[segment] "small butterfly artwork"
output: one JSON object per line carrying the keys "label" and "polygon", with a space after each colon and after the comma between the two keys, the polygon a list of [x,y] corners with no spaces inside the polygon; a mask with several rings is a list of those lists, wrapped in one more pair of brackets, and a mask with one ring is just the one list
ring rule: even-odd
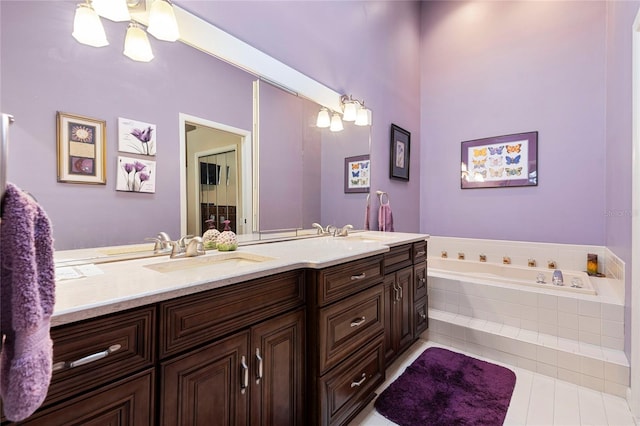
{"label": "small butterfly artwork", "polygon": [[361,167],[361,168],[366,169],[369,167],[369,162],[361,162],[363,163],[359,163]]}
{"label": "small butterfly artwork", "polygon": [[490,173],[490,177],[498,177],[502,176],[504,169],[505,168],[490,168],[489,171]]}
{"label": "small butterfly artwork", "polygon": [[360,163],[352,163],[351,166],[352,170],[358,170],[360,167]]}
{"label": "small butterfly artwork", "polygon": [[480,149],[475,149],[473,150],[474,154],[475,157],[479,157],[486,156],[487,154],[487,147]]}
{"label": "small butterfly artwork", "polygon": [[475,170],[474,173],[476,176],[479,175],[483,177],[484,178],[486,178],[487,174],[487,170],[485,169],[483,170]]}
{"label": "small butterfly artwork", "polygon": [[486,158],[482,158],[477,160],[475,159],[472,160],[474,165],[474,168],[479,168],[484,167],[486,162]]}
{"label": "small butterfly artwork", "polygon": [[360,183],[359,179],[352,179],[350,180],[352,185],[359,185]]}
{"label": "small butterfly artwork", "polygon": [[505,170],[507,175],[510,176],[521,175],[522,169],[524,168],[520,167],[517,167],[519,168],[506,168]]}
{"label": "small butterfly artwork", "polygon": [[352,177],[360,177],[360,170],[356,171],[351,170],[353,171],[351,173]]}
{"label": "small butterfly artwork", "polygon": [[505,158],[507,166],[508,165],[512,165],[519,164],[521,157],[521,155],[518,155],[514,157],[506,156]]}
{"label": "small butterfly artwork", "polygon": [[514,145],[506,145],[507,153],[519,153],[521,150],[521,145],[523,144],[516,144]]}
{"label": "small butterfly artwork", "polygon": [[504,148],[504,145],[497,147],[488,147],[489,151],[491,155],[501,155]]}
{"label": "small butterfly artwork", "polygon": [[503,157],[490,157],[489,160],[489,165],[493,167],[497,167],[502,165],[503,163]]}

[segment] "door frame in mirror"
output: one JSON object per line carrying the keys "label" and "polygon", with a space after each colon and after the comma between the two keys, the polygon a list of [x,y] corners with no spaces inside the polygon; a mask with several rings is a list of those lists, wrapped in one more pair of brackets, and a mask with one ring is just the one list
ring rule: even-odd
{"label": "door frame in mirror", "polygon": [[241,157],[243,158],[241,170],[242,180],[247,183],[244,187],[251,190],[243,190],[242,201],[244,207],[242,217],[238,217],[238,221],[246,221],[245,227],[246,233],[252,234],[255,229],[255,219],[258,214],[258,205],[254,202],[255,192],[258,185],[258,178],[253,172],[254,153],[253,144],[252,133],[249,131],[184,113],[179,113],[180,145],[179,165],[180,175],[180,222],[181,236],[187,235],[187,195],[186,186],[187,182],[186,157],[186,127],[187,123],[191,123],[208,127],[236,134],[242,138],[241,149]]}

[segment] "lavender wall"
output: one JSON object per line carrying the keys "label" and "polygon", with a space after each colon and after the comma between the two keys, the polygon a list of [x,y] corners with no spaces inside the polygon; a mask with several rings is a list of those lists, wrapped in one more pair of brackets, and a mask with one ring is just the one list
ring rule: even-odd
{"label": "lavender wall", "polygon": [[[606,87],[605,60],[606,2],[515,2],[435,1],[423,3],[421,59],[421,102],[422,150],[421,229],[435,235],[530,241],[604,245],[605,241],[605,127]],[[460,190],[460,141],[528,131],[539,131],[538,169],[539,181],[538,187]]]}
{"label": "lavender wall", "polygon": [[[632,233],[631,225],[632,211],[631,207],[632,201],[631,187],[632,179],[632,57],[632,25],[640,7],[640,1],[607,2],[607,58],[606,145],[606,195],[604,212],[606,231],[606,245],[626,263],[625,287],[627,298],[625,317],[626,324],[631,324],[631,257]],[[631,333],[625,333],[625,350],[629,355],[631,351]],[[634,291],[640,291],[637,287]]]}
{"label": "lavender wall", "polygon": [[[212,2],[179,0],[175,3],[338,92],[350,94],[366,103],[373,111],[371,158],[372,162],[372,190],[382,189],[389,192],[397,230],[418,232],[419,228],[420,162],[419,82],[420,72],[419,50],[420,3],[404,1],[311,1],[298,2],[220,1]],[[389,180],[389,135],[391,122],[412,132],[410,182]],[[354,226],[361,227],[365,198],[360,195],[350,196],[349,200],[359,200],[345,205],[342,194],[323,193],[322,210],[345,213],[336,222],[354,220]],[[341,169],[334,172],[341,175]]]}
{"label": "lavender wall", "polygon": [[[102,20],[111,45],[99,49],[79,44],[70,35],[76,2],[2,1],[2,29],[1,110],[16,115],[16,123],[12,126],[8,178],[22,188],[32,193],[45,208],[53,222],[56,249],[139,242],[163,229],[173,236],[179,235],[179,140],[178,111],[248,130],[252,129],[252,76],[179,43],[168,43],[151,40],[156,58],[150,63],[133,62],[121,54],[127,24]],[[56,110],[107,120],[107,184],[103,186],[56,183]],[[157,124],[158,144],[156,194],[116,193],[117,120],[119,116]]]}

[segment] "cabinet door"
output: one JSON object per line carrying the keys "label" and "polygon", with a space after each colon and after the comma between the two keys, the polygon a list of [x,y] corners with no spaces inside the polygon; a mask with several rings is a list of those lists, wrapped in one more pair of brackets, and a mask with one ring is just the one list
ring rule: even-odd
{"label": "cabinet door", "polygon": [[397,347],[396,353],[404,351],[413,341],[413,317],[414,311],[413,300],[413,268],[411,267],[401,270],[396,273],[396,281],[397,285],[400,289],[400,301],[395,305],[396,311],[395,315],[396,319]]}
{"label": "cabinet door", "polygon": [[383,285],[384,287],[384,299],[385,303],[384,314],[384,340],[385,360],[386,366],[395,358],[394,336],[396,335],[394,331],[395,322],[394,318],[395,306],[398,302],[399,292],[396,283],[396,274],[394,273],[385,276]]}
{"label": "cabinet door", "polygon": [[249,360],[245,359],[248,352],[249,332],[246,331],[206,346],[196,351],[161,364],[161,407],[160,424],[170,426],[182,426],[246,425],[247,421],[249,394]]}
{"label": "cabinet door", "polygon": [[303,309],[294,312],[280,316],[252,328],[252,342],[250,355],[253,359],[250,367],[251,397],[251,425],[301,425],[304,421],[304,404],[303,400],[305,357],[304,329],[305,325]]}

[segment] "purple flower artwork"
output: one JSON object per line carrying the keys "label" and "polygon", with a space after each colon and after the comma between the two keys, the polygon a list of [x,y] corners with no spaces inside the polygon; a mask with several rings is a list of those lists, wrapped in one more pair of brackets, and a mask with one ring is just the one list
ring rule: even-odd
{"label": "purple flower artwork", "polygon": [[156,156],[156,125],[120,117],[118,119],[119,151],[124,152],[139,154],[150,156]]}
{"label": "purple flower artwork", "polygon": [[118,168],[116,189],[119,191],[153,193],[155,192],[155,185],[156,165],[155,161],[151,161],[121,156],[118,156]]}

